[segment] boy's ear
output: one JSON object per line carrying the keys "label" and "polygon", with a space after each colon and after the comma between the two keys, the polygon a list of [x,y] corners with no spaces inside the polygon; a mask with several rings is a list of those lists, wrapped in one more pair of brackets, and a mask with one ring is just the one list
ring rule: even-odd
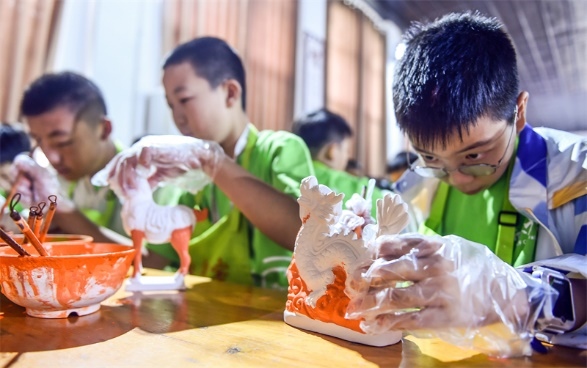
{"label": "boy's ear", "polygon": [[517,101],[517,116],[515,117],[516,131],[518,134],[522,130],[526,123],[526,114],[528,101],[529,97],[529,92],[524,91],[519,94]]}
{"label": "boy's ear", "polygon": [[325,152],[325,157],[328,161],[332,161],[335,158],[336,154],[337,144],[333,142],[327,144]]}
{"label": "boy's ear", "polygon": [[112,132],[112,123],[110,119],[106,117],[103,117],[101,123],[101,128],[100,139],[105,140],[109,138]]}
{"label": "boy's ear", "polygon": [[239,82],[233,79],[229,79],[225,81],[225,87],[227,91],[226,99],[226,103],[228,107],[232,107],[238,103],[240,107],[240,103],[242,96],[242,88]]}
{"label": "boy's ear", "polygon": [[334,150],[335,148],[333,143],[329,143],[321,148],[317,156],[317,160],[327,164],[333,159],[334,155]]}

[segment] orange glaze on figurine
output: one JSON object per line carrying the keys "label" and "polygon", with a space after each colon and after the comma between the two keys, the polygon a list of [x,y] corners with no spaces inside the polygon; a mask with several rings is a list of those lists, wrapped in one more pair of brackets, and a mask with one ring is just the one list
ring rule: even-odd
{"label": "orange glaze on figurine", "polygon": [[288,299],[286,303],[286,310],[293,313],[299,313],[307,316],[312,319],[319,320],[323,322],[333,323],[362,333],[365,332],[359,327],[361,320],[351,320],[344,318],[350,298],[344,293],[346,278],[347,276],[343,266],[337,266],[332,269],[335,278],[333,283],[327,286],[325,294],[318,299],[315,308],[310,306],[305,303],[305,299],[310,293],[304,280],[300,277],[298,269],[294,258],[288,269],[287,274],[289,282],[288,293]]}

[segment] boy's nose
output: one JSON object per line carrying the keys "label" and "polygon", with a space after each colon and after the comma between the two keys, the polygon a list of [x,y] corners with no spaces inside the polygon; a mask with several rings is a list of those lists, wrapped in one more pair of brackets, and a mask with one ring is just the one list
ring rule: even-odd
{"label": "boy's nose", "polygon": [[61,163],[61,156],[57,150],[48,148],[42,148],[42,151],[51,165],[55,167],[56,166]]}
{"label": "boy's nose", "polygon": [[458,187],[469,183],[476,179],[475,178],[474,176],[468,175],[462,173],[458,170],[453,170],[455,171],[450,171],[448,174],[448,183],[453,186]]}
{"label": "boy's nose", "polygon": [[173,109],[173,118],[176,125],[185,125],[187,120],[185,114],[183,114],[178,108],[174,108],[176,109]]}

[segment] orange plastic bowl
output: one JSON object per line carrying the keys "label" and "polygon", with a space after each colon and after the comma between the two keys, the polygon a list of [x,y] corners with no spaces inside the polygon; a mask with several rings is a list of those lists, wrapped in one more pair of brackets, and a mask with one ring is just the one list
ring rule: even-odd
{"label": "orange plastic bowl", "polygon": [[14,303],[26,308],[26,313],[31,316],[45,318],[66,318],[72,315],[82,316],[98,311],[100,307],[100,303],[115,293],[121,286],[133,260],[134,249],[125,245],[105,243],[69,244],[51,243],[50,256],[20,256],[10,247],[0,247],[0,283],[2,293]]}

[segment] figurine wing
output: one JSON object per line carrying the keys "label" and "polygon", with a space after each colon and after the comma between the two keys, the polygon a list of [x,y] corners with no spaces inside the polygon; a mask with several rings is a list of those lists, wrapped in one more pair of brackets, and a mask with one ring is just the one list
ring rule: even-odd
{"label": "figurine wing", "polygon": [[407,211],[407,205],[398,194],[386,193],[385,196],[377,201],[377,219],[378,227],[377,236],[398,234],[409,224],[409,217]]}

